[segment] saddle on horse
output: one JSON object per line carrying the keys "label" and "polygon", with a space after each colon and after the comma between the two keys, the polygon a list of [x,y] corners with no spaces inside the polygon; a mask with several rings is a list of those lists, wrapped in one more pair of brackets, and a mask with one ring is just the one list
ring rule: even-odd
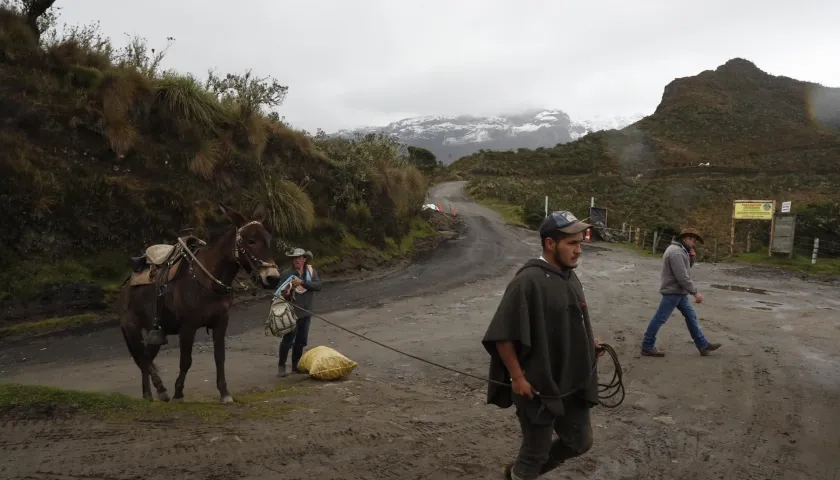
{"label": "saddle on horse", "polygon": [[[187,256],[180,241],[173,244],[155,244],[146,248],[144,255],[137,257],[131,257],[132,267],[133,272],[129,280],[131,286],[149,285],[155,283],[162,285],[173,279],[179,270],[183,259]],[[191,249],[197,246],[205,245],[204,241],[194,236],[190,235],[185,237],[180,237],[184,244],[188,245]],[[166,271],[166,276],[162,273]]]}

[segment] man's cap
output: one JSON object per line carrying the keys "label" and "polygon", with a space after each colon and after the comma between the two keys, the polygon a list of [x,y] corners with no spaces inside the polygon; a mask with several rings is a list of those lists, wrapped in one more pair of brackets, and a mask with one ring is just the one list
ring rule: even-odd
{"label": "man's cap", "polygon": [[576,234],[582,232],[591,227],[591,225],[580,221],[571,212],[562,210],[551,212],[547,217],[545,217],[539,229],[541,235],[546,236],[555,231],[560,231],[569,234]]}
{"label": "man's cap", "polygon": [[697,230],[693,228],[687,228],[681,231],[678,237],[680,239],[686,236],[692,236],[696,238],[699,243],[704,244],[704,240]]}

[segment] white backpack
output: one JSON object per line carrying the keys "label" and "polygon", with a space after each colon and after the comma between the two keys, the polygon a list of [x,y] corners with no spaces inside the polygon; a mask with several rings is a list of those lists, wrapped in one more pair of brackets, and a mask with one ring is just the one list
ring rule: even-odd
{"label": "white backpack", "polygon": [[295,276],[291,276],[276,289],[275,296],[272,301],[268,317],[265,322],[264,330],[265,336],[272,335],[276,337],[280,337],[295,330],[297,321],[297,317],[292,306],[282,295],[282,291],[288,287],[290,288],[292,298],[294,298],[294,290],[289,285]]}
{"label": "white backpack", "polygon": [[276,295],[272,301],[268,317],[265,323],[265,336],[272,335],[276,337],[280,337],[295,330],[297,321],[297,317],[291,304],[284,298],[280,295]]}

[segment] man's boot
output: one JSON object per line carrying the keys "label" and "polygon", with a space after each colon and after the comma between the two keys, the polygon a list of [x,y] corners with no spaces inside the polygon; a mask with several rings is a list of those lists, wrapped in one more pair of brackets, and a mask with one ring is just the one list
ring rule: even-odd
{"label": "man's boot", "polygon": [[701,356],[705,356],[709,355],[709,353],[718,349],[721,347],[721,343],[708,343],[705,347],[699,350]]}
{"label": "man's boot", "polygon": [[294,345],[292,352],[292,370],[296,373],[303,373],[298,370],[298,363],[303,353],[304,346]]}
{"label": "man's boot", "polygon": [[144,342],[148,345],[158,345],[156,346],[164,345],[168,343],[166,336],[162,329],[158,325],[152,329],[145,335]]}
{"label": "man's boot", "polygon": [[287,376],[288,372],[286,365],[286,363],[290,349],[281,343],[279,350],[278,373],[281,376]]}

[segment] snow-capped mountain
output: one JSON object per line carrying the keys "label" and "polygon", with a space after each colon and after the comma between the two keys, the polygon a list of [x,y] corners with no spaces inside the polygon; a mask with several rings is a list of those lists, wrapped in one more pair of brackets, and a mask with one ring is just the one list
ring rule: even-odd
{"label": "snow-capped mountain", "polygon": [[643,115],[616,118],[598,117],[585,121],[572,121],[565,112],[555,109],[525,111],[520,114],[502,115],[485,117],[467,116],[432,116],[408,118],[394,122],[386,126],[361,128],[337,131],[334,135],[349,137],[359,134],[378,132],[395,136],[408,145],[425,148],[431,151],[443,164],[450,164],[459,158],[476,152],[482,149],[503,151],[521,148],[551,147],[577,139],[592,131],[624,127],[640,119]]}
{"label": "snow-capped mountain", "polygon": [[645,116],[637,113],[637,115],[612,117],[596,116],[589,120],[577,121],[573,121],[570,129],[570,133],[572,140],[576,140],[591,132],[614,129],[618,130],[634,123]]}

